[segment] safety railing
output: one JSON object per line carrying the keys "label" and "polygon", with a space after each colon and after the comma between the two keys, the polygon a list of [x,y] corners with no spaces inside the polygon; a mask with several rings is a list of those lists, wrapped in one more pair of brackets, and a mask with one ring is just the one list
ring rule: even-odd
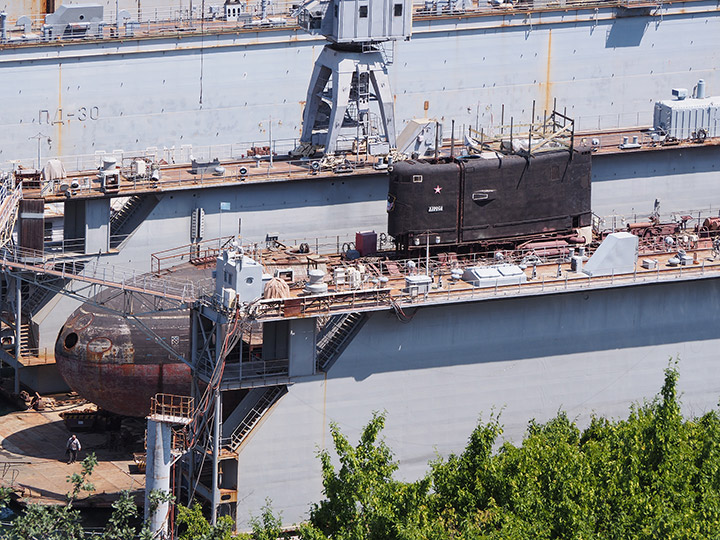
{"label": "safety railing", "polygon": [[[67,172],[88,172],[101,166],[104,159],[109,158],[115,159],[119,167],[129,171],[131,161],[138,158],[146,158],[153,161],[170,165],[187,163],[189,168],[191,157],[200,162],[212,160],[216,158],[223,162],[248,158],[254,158],[257,165],[268,164],[270,160],[269,152],[272,148],[273,158],[283,156],[298,146],[298,138],[275,138],[273,139],[255,140],[209,145],[194,145],[190,144],[178,146],[148,147],[141,149],[98,150],[90,154],[74,154],[59,156],[46,156],[41,159],[60,159]],[[37,155],[17,159],[3,164],[2,169],[8,171],[20,168],[29,170],[42,168],[44,162],[38,167]],[[96,176],[73,178],[81,184],[90,184],[97,181]]]}
{"label": "safety railing", "polygon": [[593,276],[577,273],[563,272],[563,277],[549,277],[545,275],[531,281],[510,285],[490,284],[484,287],[475,287],[462,280],[452,281],[450,274],[446,275],[442,286],[431,285],[427,293],[414,294],[386,289],[363,288],[345,293],[331,293],[293,298],[260,300],[253,307],[253,313],[257,318],[266,320],[312,316],[318,316],[361,311],[370,311],[415,306],[463,302],[506,297],[521,297],[570,291],[666,282],[703,278],[720,278],[720,261],[709,263],[702,261],[695,265],[661,269],[659,265],[655,270],[645,270],[599,276]]}
{"label": "safety railing", "polygon": [[486,2],[469,0],[426,0],[422,2],[414,2],[414,18],[419,19],[440,16],[449,16],[497,13],[499,11],[517,11],[522,12],[526,11],[550,9],[583,9],[604,6],[632,5],[640,3],[651,3],[659,5],[661,2],[649,2],[645,0],[490,0]]}
{"label": "safety railing", "polygon": [[111,263],[106,263],[96,260],[89,261],[84,257],[70,258],[53,254],[48,255],[43,252],[16,248],[2,252],[2,267],[18,271],[32,271],[35,275],[42,274],[55,276],[64,279],[73,279],[92,283],[101,286],[129,290],[188,303],[195,301],[198,297],[208,292],[191,280],[177,280],[139,272],[135,269],[126,269]]}
{"label": "safety railing", "polygon": [[[271,162],[267,156],[262,156],[255,163],[241,162],[221,163],[219,172],[208,170],[194,174],[190,172],[190,164],[186,167],[164,165],[160,167],[160,178],[133,178],[128,175],[122,174],[117,188],[113,188],[116,196],[130,196],[139,191],[157,191],[170,190],[187,187],[206,187],[232,183],[304,180],[314,177],[321,169],[320,160],[275,160]],[[78,175],[61,183],[55,182],[55,186],[44,195],[47,197],[69,198],[94,194],[107,193],[94,173],[85,170]],[[374,160],[365,160],[363,155],[358,162],[353,158],[345,163],[342,168],[333,169],[340,175],[349,175],[374,171]]]}
{"label": "safety railing", "polygon": [[154,417],[163,418],[178,418],[191,419],[194,413],[194,399],[188,396],[159,393],[151,398],[151,406],[150,415]]}
{"label": "safety railing", "polygon": [[[283,27],[295,28],[298,24],[294,12],[298,2],[280,1],[266,2],[257,1],[250,3],[241,3],[236,6],[228,5],[230,9],[227,13],[221,5],[189,4],[193,7],[163,6],[142,7],[118,12],[113,8],[104,10],[102,20],[93,21],[94,24],[74,24],[68,29],[53,28],[43,16],[24,15],[7,18],[4,36],[0,38],[0,43],[21,43],[115,39],[213,33],[229,31],[250,31]],[[511,11],[522,12],[551,9],[584,9],[605,6],[661,5],[660,1],[636,0],[493,0],[489,2],[469,0],[415,0],[413,14],[416,20],[447,16],[490,14]]]}
{"label": "safety railing", "polygon": [[234,12],[226,14],[222,6],[202,3],[182,7],[175,5],[140,7],[133,9],[117,11],[114,7],[103,10],[102,19],[70,23],[67,27],[54,24],[46,16],[24,15],[6,18],[4,35],[0,39],[0,43],[23,43],[65,41],[76,41],[176,35],[257,29],[287,26],[295,24],[295,18],[291,15],[294,4],[285,0],[280,0],[266,3],[259,1],[237,4]]}
{"label": "safety railing", "polygon": [[22,364],[26,366],[31,365],[42,365],[55,363],[54,348],[42,347],[44,348],[34,347],[22,347],[20,356],[22,360]]}
{"label": "safety railing", "polygon": [[287,376],[289,371],[289,359],[264,360],[260,359],[252,359],[254,360],[237,363],[226,363],[223,375],[223,382],[251,380],[259,380]]}
{"label": "safety railing", "polygon": [[187,244],[152,253],[151,256],[151,272],[156,275],[161,273],[165,269],[187,262],[194,264],[201,264],[214,263],[216,258],[220,255],[223,249],[226,249],[235,237],[233,236],[222,237],[204,240],[194,243]]}

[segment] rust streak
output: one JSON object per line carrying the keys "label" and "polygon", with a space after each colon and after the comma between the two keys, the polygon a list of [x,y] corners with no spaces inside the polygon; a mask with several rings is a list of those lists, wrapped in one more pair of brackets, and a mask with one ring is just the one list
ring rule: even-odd
{"label": "rust streak", "polygon": [[29,9],[31,18],[35,20],[39,20],[43,18],[44,14],[44,6],[42,0],[31,0],[27,8]]}
{"label": "rust streak", "polygon": [[552,101],[551,99],[552,93],[551,70],[552,48],[552,31],[550,28],[548,31],[548,42],[547,51],[546,72],[545,77],[546,81],[545,84],[544,107],[544,111],[551,111],[551,105]]}

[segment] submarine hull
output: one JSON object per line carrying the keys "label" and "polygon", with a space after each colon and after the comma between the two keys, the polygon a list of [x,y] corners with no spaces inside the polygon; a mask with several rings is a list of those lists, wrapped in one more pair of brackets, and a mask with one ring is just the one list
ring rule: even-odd
{"label": "submarine hull", "polygon": [[435,243],[454,246],[476,244],[481,245],[485,242],[568,232],[591,225],[591,155],[589,149],[582,147],[578,151],[554,150],[527,157],[487,152],[480,156],[444,160],[437,163],[420,160],[412,160],[395,163],[390,173],[388,203],[388,232],[402,246],[425,245],[428,232],[436,238]]}
{"label": "submarine hull", "polygon": [[[108,312],[89,303],[77,309],[61,330],[55,348],[58,370],[68,385],[80,395],[104,409],[119,414],[131,416],[145,416],[149,413],[151,398],[157,393],[189,395],[191,387],[191,373],[189,367],[178,360],[135,324],[118,315]],[[162,311],[138,318],[157,335],[186,358],[189,351],[189,333],[190,322],[188,310]]]}

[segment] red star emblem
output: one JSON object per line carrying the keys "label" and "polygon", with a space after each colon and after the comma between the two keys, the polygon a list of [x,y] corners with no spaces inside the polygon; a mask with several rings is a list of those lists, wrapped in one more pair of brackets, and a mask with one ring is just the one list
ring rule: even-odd
{"label": "red star emblem", "polygon": [[438,185],[434,188],[435,195],[436,194],[440,194],[442,189],[442,187]]}

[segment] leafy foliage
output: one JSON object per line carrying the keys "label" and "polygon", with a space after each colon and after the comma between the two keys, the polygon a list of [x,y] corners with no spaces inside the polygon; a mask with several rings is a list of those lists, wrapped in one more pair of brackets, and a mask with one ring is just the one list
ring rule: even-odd
{"label": "leafy foliage", "polygon": [[216,525],[212,526],[203,515],[201,505],[196,503],[190,508],[181,505],[178,508],[178,523],[184,531],[179,537],[179,540],[230,540],[233,526],[233,520],[228,516],[221,516],[217,521]]}
{"label": "leafy foliage", "polygon": [[301,529],[303,538],[312,539],[332,538],[336,540],[383,540],[395,538],[412,538],[412,531],[416,530],[423,520],[424,501],[429,485],[429,478],[416,483],[405,483],[392,480],[392,474],[398,469],[390,450],[383,441],[377,441],[385,422],[384,414],[375,413],[372,419],[362,432],[358,446],[353,447],[335,424],[331,424],[331,432],[341,467],[337,472],[327,451],[320,451],[325,499],[312,507],[310,523]]}
{"label": "leafy foliage", "polygon": [[10,499],[12,492],[12,488],[0,486],[0,510],[6,507]]}
{"label": "leafy foliage", "polygon": [[249,536],[254,540],[277,540],[286,537],[283,530],[281,516],[273,513],[270,499],[266,499],[265,504],[262,508],[261,516],[257,517],[252,517],[250,521],[252,528],[252,534]]}
{"label": "leafy foliage", "polygon": [[[83,540],[87,537],[80,521],[80,512],[72,506],[82,492],[89,492],[95,490],[89,479],[98,462],[94,454],[89,454],[82,462],[81,471],[68,476],[68,481],[71,485],[66,505],[29,505],[26,509],[13,523],[7,534],[0,533],[0,540]],[[153,538],[147,523],[138,526],[139,509],[130,493],[123,490],[119,499],[112,505],[113,511],[104,530],[98,537],[102,540],[127,540],[138,537],[143,540],[149,540]],[[228,516],[221,517],[215,527],[211,526],[203,516],[199,505],[195,505],[192,510],[179,505],[179,523],[192,526],[180,539],[207,540],[230,540],[233,522]],[[169,493],[157,490],[149,494],[150,514],[157,510],[159,504],[174,501],[174,497]],[[11,493],[10,489],[0,488],[0,509],[6,505]]]}
{"label": "leafy foliage", "polygon": [[[324,499],[311,507],[309,522],[298,527],[303,540],[440,540],[547,539],[589,540],[720,539],[720,417],[715,410],[695,419],[683,420],[677,394],[678,371],[674,365],[666,370],[664,385],[655,400],[631,407],[628,419],[616,421],[595,417],[583,432],[562,412],[546,423],[530,422],[521,446],[500,442],[503,431],[499,416],[492,415],[487,423],[479,422],[462,453],[434,460],[425,478],[409,484],[392,478],[398,467],[389,448],[381,438],[386,415],[375,413],[354,447],[333,423],[330,428],[338,460],[334,462],[328,450],[320,452]],[[68,478],[72,486],[66,506],[52,507],[32,506],[14,522],[10,539],[77,540],[84,536],[77,511],[71,506],[81,492],[93,489],[88,479],[97,460],[88,455],[80,472]],[[214,527],[207,522],[198,504],[189,509],[178,505],[179,540],[230,540],[233,520],[224,515]],[[129,494],[124,492],[115,505],[102,539],[111,540],[138,537],[133,524],[138,510]],[[253,540],[274,540],[283,536],[280,516],[273,513],[268,499],[259,517],[251,519]],[[155,505],[170,499],[170,494],[156,493],[151,497]],[[0,490],[0,507],[6,503],[8,492]],[[141,538],[150,538],[146,527],[139,533]]]}
{"label": "leafy foliage", "polygon": [[384,415],[375,414],[354,448],[333,424],[331,428],[341,470],[336,471],[327,452],[320,452],[325,499],[311,508],[309,524],[300,527],[304,540],[417,539],[623,539],[706,539],[720,538],[720,417],[713,411],[697,419],[683,420],[677,394],[678,371],[674,365],[666,370],[664,384],[658,396],[653,401],[632,407],[628,419],[614,422],[597,416],[583,432],[562,412],[543,425],[531,420],[522,446],[499,442],[503,429],[496,415],[475,428],[463,453],[432,461],[427,477],[416,483],[401,483],[391,478],[397,467],[389,448],[378,438],[384,424]]}
{"label": "leafy foliage", "polygon": [[134,500],[128,491],[122,491],[119,499],[112,504],[113,512],[103,533],[100,538],[103,540],[125,540],[132,538],[136,535],[136,528],[134,524],[139,512]]}
{"label": "leafy foliage", "polygon": [[97,463],[95,455],[91,453],[82,461],[81,473],[75,473],[67,478],[72,487],[67,496],[67,505],[48,506],[33,504],[29,505],[25,512],[13,522],[12,531],[12,537],[21,540],[33,540],[39,538],[50,540],[79,540],[84,538],[84,532],[80,522],[80,514],[78,510],[72,508],[73,503],[82,491],[91,491],[95,489],[88,479]]}

